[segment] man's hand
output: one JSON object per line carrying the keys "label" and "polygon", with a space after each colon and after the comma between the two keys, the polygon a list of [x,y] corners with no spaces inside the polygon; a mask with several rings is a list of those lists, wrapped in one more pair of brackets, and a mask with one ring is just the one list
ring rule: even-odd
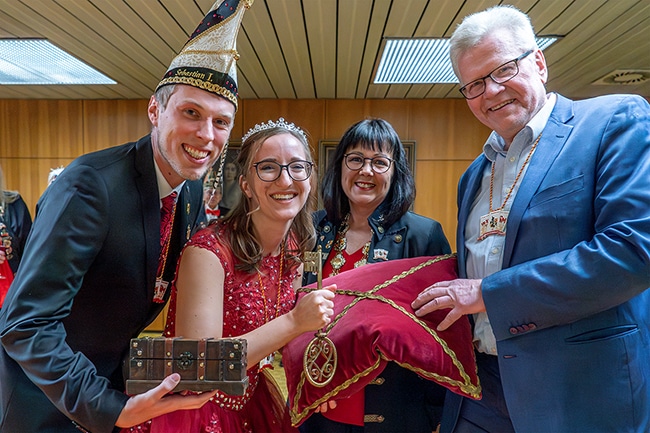
{"label": "man's hand", "polygon": [[4,263],[6,260],[6,254],[4,250],[4,248],[0,249],[0,265]]}
{"label": "man's hand", "polygon": [[176,386],[180,381],[180,374],[174,373],[164,379],[161,384],[145,393],[132,396],[128,401],[117,419],[116,426],[123,428],[131,427],[144,422],[161,415],[178,410],[197,409],[201,407],[215,395],[216,391],[206,392],[199,394],[169,394]]}
{"label": "man's hand", "polygon": [[452,309],[440,323],[437,328],[438,331],[444,331],[463,315],[471,314],[485,311],[485,307],[482,296],[481,286],[482,280],[478,279],[455,279],[457,280],[439,282],[434,284],[421,292],[411,304],[415,311],[416,316],[421,317],[433,311],[441,309]]}

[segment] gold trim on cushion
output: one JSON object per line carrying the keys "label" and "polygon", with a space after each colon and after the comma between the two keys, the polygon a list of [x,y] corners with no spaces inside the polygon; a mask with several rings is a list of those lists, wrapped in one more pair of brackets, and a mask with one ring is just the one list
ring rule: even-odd
{"label": "gold trim on cushion", "polygon": [[[449,346],[445,340],[440,337],[436,331],[428,326],[426,322],[393,301],[377,293],[380,290],[423,269],[441,261],[455,257],[455,253],[434,257],[398,274],[367,291],[343,290],[339,289],[335,290],[335,294],[351,296],[355,298],[347,305],[341,311],[324,329],[324,333],[328,334],[332,329],[345,315],[350,309],[362,300],[374,300],[387,304],[407,317],[424,330],[438,343],[444,352],[451,360],[462,380],[457,380],[453,378],[430,372],[406,363],[402,363],[389,358],[379,351],[377,359],[373,366],[357,374],[318,399],[299,413],[295,412],[298,407],[307,375],[302,371],[290,412],[293,425],[297,425],[315,409],[321,404],[331,399],[339,393],[366,376],[370,374],[380,366],[383,361],[394,361],[402,367],[415,372],[423,377],[456,386],[466,394],[476,399],[481,398],[481,387],[479,382],[475,385],[454,351]],[[318,289],[317,288],[303,287],[297,291],[308,293]]]}
{"label": "gold trim on cushion", "polygon": [[[348,387],[374,371],[381,365],[382,358],[378,357],[374,365],[363,371],[353,376],[332,390],[324,395],[309,406],[304,409],[298,414],[293,408],[297,407],[301,396],[301,391],[297,392],[294,401],[293,407],[290,411],[291,419],[293,425],[296,425],[311,412],[311,410],[315,409],[323,403],[328,401],[335,396],[341,391],[348,388]],[[302,390],[307,376],[303,372],[297,389]]]}

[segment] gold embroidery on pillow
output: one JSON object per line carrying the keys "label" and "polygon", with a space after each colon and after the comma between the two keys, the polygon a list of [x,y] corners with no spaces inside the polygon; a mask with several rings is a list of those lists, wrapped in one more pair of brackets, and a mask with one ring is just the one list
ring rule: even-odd
{"label": "gold embroidery on pillow", "polygon": [[[376,293],[380,290],[426,267],[455,256],[455,254],[449,254],[435,257],[396,275],[368,291],[341,290],[337,289],[334,293],[355,297],[331,322],[324,330],[324,335],[328,334],[339,320],[355,305],[362,300],[374,300],[388,304],[393,308],[399,311],[416,323],[432,336],[451,360],[461,377],[462,381],[438,374],[426,371],[406,363],[395,362],[401,366],[417,373],[426,378],[432,378],[439,382],[447,383],[457,387],[468,395],[479,398],[481,394],[481,384],[474,385],[456,354],[440,336],[421,319],[392,300]],[[298,413],[295,410],[298,406],[306,379],[305,371],[301,372],[300,379],[297,390],[291,410],[291,419],[295,426],[313,410],[362,378],[368,375],[378,368],[382,360],[389,361],[395,361],[380,353],[374,365],[347,380]],[[318,289],[301,287],[298,292],[311,292]]]}

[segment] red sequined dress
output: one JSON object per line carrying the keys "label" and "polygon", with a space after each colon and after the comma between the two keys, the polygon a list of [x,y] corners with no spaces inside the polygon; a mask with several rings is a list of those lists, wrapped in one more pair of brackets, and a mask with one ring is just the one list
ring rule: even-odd
{"label": "red sequined dress", "polygon": [[[279,299],[278,315],[285,314],[293,308],[296,297],[291,283],[299,276],[295,265],[289,270],[285,259],[283,275],[279,285],[280,256],[268,256],[262,259],[259,273],[248,273],[235,269],[235,260],[228,243],[230,226],[221,221],[212,224],[194,235],[187,245],[203,248],[214,253],[225,270],[223,337],[238,337],[253,330],[276,317],[276,306]],[[124,430],[128,432],[172,433],[279,433],[298,431],[291,427],[286,401],[267,369],[259,372],[256,365],[248,370],[249,386],[243,396],[230,396],[220,392],[200,409],[179,411],[158,417],[144,424]],[[176,289],[174,285],[171,297],[165,333],[167,337],[174,336],[175,321]],[[279,298],[277,293],[278,285],[281,289]],[[262,295],[263,291],[267,297],[265,302]],[[260,287],[260,281],[264,286],[264,291]]]}

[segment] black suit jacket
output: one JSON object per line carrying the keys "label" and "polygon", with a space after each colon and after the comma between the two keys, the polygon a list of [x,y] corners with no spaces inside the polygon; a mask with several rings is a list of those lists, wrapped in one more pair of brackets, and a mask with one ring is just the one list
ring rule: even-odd
{"label": "black suit jacket", "polygon": [[[0,316],[0,401],[0,432],[78,431],[71,420],[95,433],[112,431],[116,420],[127,399],[123,392],[122,362],[132,337],[137,336],[161,311],[164,305],[152,302],[160,249],[160,204],[150,136],[146,136],[138,141],[85,155],[72,162],[46,191],[39,201],[32,231],[28,239],[20,270],[11,288]],[[196,227],[206,220],[202,200],[202,181],[186,182],[180,192],[164,280],[171,281],[181,249]]]}

